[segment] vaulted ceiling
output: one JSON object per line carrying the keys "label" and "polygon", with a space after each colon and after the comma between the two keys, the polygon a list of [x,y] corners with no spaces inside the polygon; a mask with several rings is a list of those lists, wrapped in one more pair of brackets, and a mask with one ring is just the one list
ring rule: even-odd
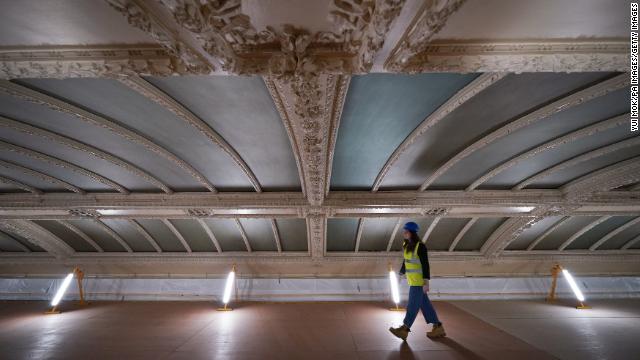
{"label": "vaulted ceiling", "polygon": [[402,223],[416,220],[439,275],[527,274],[544,271],[555,261],[570,262],[582,273],[640,273],[640,138],[630,128],[629,53],[626,19],[629,2],[472,0],[316,1],[82,0],[20,1],[0,0],[0,193],[0,274],[45,274],[78,265],[95,274],[219,274],[235,262],[243,272],[261,276],[324,276],[381,275],[399,256]]}

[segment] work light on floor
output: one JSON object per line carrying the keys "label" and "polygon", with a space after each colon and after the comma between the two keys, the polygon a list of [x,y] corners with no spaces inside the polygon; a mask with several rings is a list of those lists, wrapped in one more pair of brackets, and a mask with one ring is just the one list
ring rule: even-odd
{"label": "work light on floor", "polygon": [[396,273],[392,269],[390,264],[389,266],[389,280],[390,282],[392,299],[395,304],[395,308],[390,308],[390,310],[395,311],[403,311],[404,309],[399,307],[400,297],[399,293],[398,280]]}
{"label": "work light on floor", "polygon": [[572,276],[567,269],[563,269],[562,271],[564,276],[575,295],[579,302],[578,309],[586,309],[591,308],[582,303],[586,300],[584,296],[577,285]]}
{"label": "work light on floor", "polygon": [[74,273],[72,272],[67,275],[63,281],[56,294],[51,302],[51,304],[52,308],[48,311],[47,310],[47,314],[56,314],[60,312],[57,308],[58,305],[68,288],[73,278]]}
{"label": "work light on floor", "polygon": [[223,300],[224,306],[223,308],[219,308],[216,310],[221,311],[228,311],[233,310],[227,306],[230,300],[231,296],[231,294],[235,279],[235,272],[236,268],[234,264],[231,271],[229,274],[228,274],[223,296]]}

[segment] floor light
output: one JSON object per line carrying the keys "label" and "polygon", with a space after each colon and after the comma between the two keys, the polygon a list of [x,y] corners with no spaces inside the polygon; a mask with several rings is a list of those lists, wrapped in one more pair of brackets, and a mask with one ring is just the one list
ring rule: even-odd
{"label": "floor light", "polygon": [[233,310],[227,306],[231,296],[232,289],[235,279],[235,274],[236,268],[234,264],[231,271],[229,274],[228,274],[223,296],[223,300],[224,306],[223,308],[216,309],[219,311],[228,311]]}
{"label": "floor light", "polygon": [[392,299],[395,304],[395,308],[391,308],[390,310],[395,311],[402,311],[405,310],[399,307],[400,300],[398,284],[398,279],[396,273],[392,270],[391,265],[390,263],[389,265],[389,280],[390,282]]}
{"label": "floor light", "polygon": [[590,308],[583,303],[585,299],[584,296],[578,287],[572,276],[567,269],[563,269],[562,271],[565,278],[569,284],[571,288],[579,302],[578,309],[586,309]]}
{"label": "floor light", "polygon": [[72,272],[67,275],[58,290],[51,303],[52,308],[48,311],[45,313],[50,314],[56,314],[60,312],[57,308],[58,305],[64,295],[70,284],[73,278],[74,273]]}

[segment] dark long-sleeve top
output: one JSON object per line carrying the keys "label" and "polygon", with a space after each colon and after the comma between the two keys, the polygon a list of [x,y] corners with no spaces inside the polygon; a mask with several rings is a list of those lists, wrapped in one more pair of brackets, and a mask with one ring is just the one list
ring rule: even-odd
{"label": "dark long-sleeve top", "polygon": [[[418,248],[417,253],[421,263],[423,276],[424,279],[430,279],[430,270],[429,266],[427,249],[424,243],[420,242],[417,244]],[[403,275],[405,274],[405,265],[403,260],[399,273]]]}

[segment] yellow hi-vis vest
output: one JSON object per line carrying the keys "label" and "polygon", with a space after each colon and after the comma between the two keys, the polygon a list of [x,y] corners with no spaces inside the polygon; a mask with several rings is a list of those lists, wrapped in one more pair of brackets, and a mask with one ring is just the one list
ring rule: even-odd
{"label": "yellow hi-vis vest", "polygon": [[423,286],[424,282],[422,270],[422,266],[418,255],[417,254],[419,244],[416,244],[415,248],[413,252],[408,251],[404,251],[404,257],[405,273],[407,276],[409,286]]}

